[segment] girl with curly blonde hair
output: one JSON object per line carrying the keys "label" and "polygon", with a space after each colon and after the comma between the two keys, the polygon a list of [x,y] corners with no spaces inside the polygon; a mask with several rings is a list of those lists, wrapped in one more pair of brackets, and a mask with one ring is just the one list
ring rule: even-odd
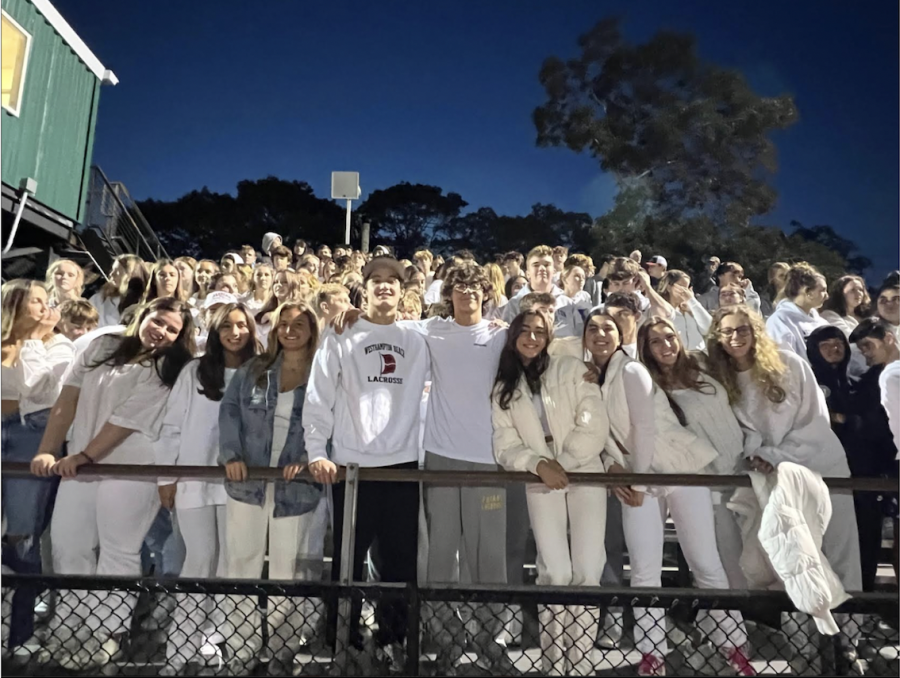
{"label": "girl with curly blonde hair", "polygon": [[[707,340],[709,374],[725,387],[734,412],[744,432],[743,456],[755,471],[770,473],[782,462],[790,462],[804,466],[825,477],[851,477],[844,449],[831,427],[826,401],[809,363],[792,351],[780,349],[766,333],[762,318],[744,304],[720,309],[715,313]],[[847,592],[861,590],[862,584],[859,544],[853,497],[849,494],[832,494],[832,517],[823,537],[822,549]],[[858,634],[848,627],[849,641]]]}

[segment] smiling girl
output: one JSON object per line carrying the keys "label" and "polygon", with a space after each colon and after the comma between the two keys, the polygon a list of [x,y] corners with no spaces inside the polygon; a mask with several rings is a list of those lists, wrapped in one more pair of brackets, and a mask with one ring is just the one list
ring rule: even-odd
{"label": "smiling girl", "polygon": [[[155,464],[154,441],[159,435],[167,395],[193,351],[193,326],[188,305],[171,298],[161,298],[145,306],[123,336],[101,335],[78,357],[51,412],[50,418],[31,470],[42,478],[54,474],[62,477],[51,525],[54,571],[60,574],[141,576],[140,547],[160,506],[155,480],[123,479],[107,476],[86,482],[75,478],[81,465],[98,463]],[[80,669],[107,664],[119,648],[119,637],[130,629],[135,596],[116,592],[98,592],[80,596],[64,595],[57,610],[60,627],[54,634],[64,642],[60,661],[69,668]],[[68,457],[56,459],[71,427]],[[84,629],[73,625],[73,619],[84,620]]]}
{"label": "smiling girl", "polygon": [[[256,355],[258,347],[253,317],[242,304],[229,303],[216,310],[210,322],[206,350],[202,357],[188,364],[182,372],[169,395],[162,426],[162,433],[156,445],[158,463],[166,465],[197,466],[217,466],[219,450],[219,411],[224,392],[239,367]],[[163,505],[177,510],[178,524],[185,543],[186,555],[180,575],[186,578],[226,577],[225,556],[225,509],[227,495],[222,481],[180,480],[159,488]],[[168,669],[177,672],[199,653],[199,649],[223,620],[212,618],[215,611],[223,612],[210,596],[189,596],[180,593],[181,601],[176,609],[172,633],[167,644]]]}

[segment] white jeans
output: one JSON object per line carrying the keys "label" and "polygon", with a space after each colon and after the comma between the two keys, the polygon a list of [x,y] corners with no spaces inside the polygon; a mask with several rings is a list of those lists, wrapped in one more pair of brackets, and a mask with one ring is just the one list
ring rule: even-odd
{"label": "white jeans", "polygon": [[[105,479],[98,481],[65,480],[61,482],[51,523],[54,572],[63,575],[85,575],[141,577],[141,546],[160,508],[157,482],[114,479]],[[56,637],[66,636],[78,630],[70,628],[73,620],[84,620],[87,629],[101,641],[113,634],[130,630],[135,601],[134,594],[118,592],[77,592],[66,591],[59,603],[56,616],[61,625]]]}
{"label": "white jeans", "polygon": [[[631,565],[631,586],[658,588],[661,584],[665,516],[671,512],[679,541],[698,588],[715,589],[728,589],[729,585],[716,544],[712,502],[710,490],[704,487],[676,487],[668,489],[668,494],[660,498],[645,494],[641,507],[623,506],[623,526]],[[712,610],[701,617],[700,627],[706,632],[714,645],[723,650],[742,647],[747,641],[741,613],[734,611]],[[665,610],[658,608],[634,608],[636,621],[635,640],[638,650],[645,654],[664,656],[668,651],[666,633]]]}
{"label": "white jeans", "polygon": [[[180,577],[190,579],[224,578],[226,574],[225,538],[226,514],[226,505],[212,505],[198,508],[177,510],[178,525],[184,540],[186,555]],[[172,629],[167,645],[167,659],[170,663],[187,662],[198,654],[203,644],[225,621],[224,597],[200,594],[186,594],[180,593],[176,595],[177,605],[174,613]]]}
{"label": "white jeans", "polygon": [[[327,519],[327,508],[323,508],[324,501],[313,511],[298,517],[274,517],[274,484],[270,483],[266,489],[266,501],[262,507],[240,502],[229,498],[226,505],[226,543],[227,577],[231,579],[259,579],[262,575],[268,540],[268,579],[291,582],[297,579],[299,571],[308,569],[311,558],[309,552],[301,552],[301,547],[322,550],[323,544],[312,544],[309,535],[322,532],[319,523]],[[268,605],[269,649],[276,652],[286,647],[298,648],[302,633],[312,634],[321,605],[310,599],[298,600],[281,596],[270,596]],[[228,607],[228,619],[223,634],[232,648],[239,656],[257,653],[262,647],[261,618],[255,599],[249,596],[237,596]]]}
{"label": "white jeans", "polygon": [[[530,485],[526,492],[528,511],[537,547],[538,584],[560,586],[599,586],[606,560],[605,537],[607,491],[605,487],[571,486],[566,491],[551,491],[541,485]],[[551,605],[540,608],[542,659],[544,673],[551,675],[592,675],[590,657],[598,623],[599,613],[596,607]]]}

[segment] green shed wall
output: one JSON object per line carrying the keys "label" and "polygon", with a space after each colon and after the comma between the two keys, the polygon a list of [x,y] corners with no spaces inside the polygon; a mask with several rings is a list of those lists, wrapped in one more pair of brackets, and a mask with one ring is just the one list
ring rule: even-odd
{"label": "green shed wall", "polygon": [[3,181],[17,188],[24,177],[33,177],[37,182],[36,200],[79,222],[82,218],[90,167],[100,81],[87,67],[28,0],[1,0],[0,6],[31,35],[31,44],[19,117],[13,116],[4,109],[2,115],[2,147],[0,151]]}

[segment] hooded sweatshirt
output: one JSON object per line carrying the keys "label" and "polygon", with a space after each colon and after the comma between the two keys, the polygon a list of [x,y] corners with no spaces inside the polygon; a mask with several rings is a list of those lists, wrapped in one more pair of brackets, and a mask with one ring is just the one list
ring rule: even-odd
{"label": "hooded sweatshirt", "polygon": [[262,242],[263,256],[270,256],[270,249],[275,241],[277,239],[282,237],[278,234],[273,232],[269,232],[264,234]]}
{"label": "hooded sweatshirt", "polygon": [[806,339],[816,328],[830,324],[822,318],[815,309],[807,313],[793,302],[785,299],[779,302],[774,313],[766,320],[766,327],[769,334],[782,348],[792,351],[801,358],[808,363]]}
{"label": "hooded sweatshirt", "polygon": [[[361,318],[339,336],[332,330],[327,331],[313,361],[302,418],[309,463],[328,458],[340,466],[355,462],[363,467],[380,467],[418,461],[419,454],[420,406],[430,362],[425,340],[416,330],[396,324],[380,325]],[[332,441],[331,455],[325,448],[330,437]]]}

